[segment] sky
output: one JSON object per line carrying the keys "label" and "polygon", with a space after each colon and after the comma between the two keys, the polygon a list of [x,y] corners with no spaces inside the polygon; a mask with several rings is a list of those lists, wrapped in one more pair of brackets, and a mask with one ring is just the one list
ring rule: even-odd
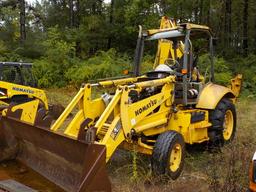
{"label": "sky", "polygon": [[[35,3],[37,1],[35,0],[25,0],[30,3]],[[104,0],[105,3],[108,3],[112,0]],[[41,0],[37,0],[40,2],[41,2]]]}

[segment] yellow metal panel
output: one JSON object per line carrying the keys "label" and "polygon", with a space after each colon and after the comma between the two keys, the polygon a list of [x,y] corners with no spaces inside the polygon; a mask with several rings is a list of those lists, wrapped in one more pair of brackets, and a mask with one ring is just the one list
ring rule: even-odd
{"label": "yellow metal panel", "polygon": [[84,94],[84,88],[81,88],[77,94],[65,109],[63,113],[60,116],[55,122],[51,128],[52,131],[57,131],[63,123],[68,116],[72,111],[77,104],[79,103],[82,98]]}
{"label": "yellow metal panel", "polygon": [[165,125],[161,127],[156,127],[150,128],[146,130],[143,131],[143,134],[146,136],[151,136],[160,134],[166,131],[168,131],[168,127]]}
{"label": "yellow metal panel", "polygon": [[163,113],[159,115],[156,116],[156,115],[152,117],[152,116],[147,117],[140,121],[134,128],[137,133],[144,132],[142,131],[147,131],[148,129],[153,128],[157,126],[159,126],[167,123],[168,119],[167,121],[166,115],[169,113],[167,112],[168,113]]}
{"label": "yellow metal panel", "polygon": [[102,98],[98,98],[100,99],[96,99],[89,102],[87,106],[86,104],[84,109],[85,117],[88,118],[95,119],[95,118],[100,116],[102,114],[106,107],[104,101],[103,102]]}
{"label": "yellow metal panel", "polygon": [[116,93],[112,99],[109,104],[104,111],[97,122],[96,122],[95,126],[97,129],[97,134],[98,134],[100,130],[108,118],[109,116],[112,112],[120,100],[121,95],[122,91],[122,89],[118,89],[117,88]]}
{"label": "yellow metal panel", "polygon": [[[182,134],[185,141],[185,142],[190,144],[197,143],[201,143],[201,142],[209,140],[208,135],[208,129],[211,125],[212,124],[208,122],[208,111],[204,110],[197,110],[194,109],[190,110],[180,110],[176,113],[172,114],[168,126],[168,130],[174,130]],[[193,113],[194,112],[204,112],[205,114],[205,120],[199,122],[191,123],[191,113]]]}
{"label": "yellow metal panel", "polygon": [[120,117],[120,115],[117,115],[112,122],[107,132],[102,141],[98,142],[101,144],[105,145],[106,147],[106,162],[108,162],[108,161],[112,155],[115,151],[118,146],[125,140],[125,138],[123,130],[121,126]]}
{"label": "yellow metal panel", "polygon": [[12,112],[14,112],[19,109],[22,109],[22,113],[21,117],[20,121],[21,120],[28,123],[33,124],[34,124],[37,112],[36,114],[36,112],[38,108],[39,102],[39,100],[37,99],[33,100],[32,101],[17,105],[11,108]]}
{"label": "yellow metal panel", "polygon": [[242,84],[242,74],[238,74],[235,78],[231,79],[231,85],[230,87],[233,92],[234,93],[236,97],[238,97],[240,93]]}
{"label": "yellow metal panel", "polygon": [[85,118],[84,119],[84,114],[82,109],[80,109],[72,120],[69,124],[67,128],[65,129],[64,133],[72,137],[73,137],[77,138],[81,123],[82,123]]}
{"label": "yellow metal panel", "polygon": [[167,16],[164,16],[161,18],[160,29],[169,28],[174,28],[176,25],[176,23],[170,20]]}
{"label": "yellow metal panel", "polygon": [[182,134],[184,139],[186,143],[190,143],[189,127],[190,125],[191,113],[189,112],[183,111],[181,110],[176,113],[173,113],[171,117],[168,125],[168,129],[170,130],[174,130]]}
{"label": "yellow metal panel", "polygon": [[210,123],[206,120],[204,121],[191,124],[190,125],[189,129],[190,133],[190,144],[197,143],[201,143],[205,141],[209,140],[208,133],[208,129],[211,125],[211,123]]}
{"label": "yellow metal panel", "polygon": [[215,109],[216,106],[219,102],[225,95],[230,94],[229,97],[234,98],[235,96],[231,89],[228,88],[220,85],[212,84],[214,83],[209,83],[204,87],[199,96],[198,102],[197,103],[196,108],[209,109]]}
{"label": "yellow metal panel", "polygon": [[191,23],[186,23],[188,29],[198,29],[205,30],[209,31],[210,29],[208,26],[195,24]]}
{"label": "yellow metal panel", "polygon": [[[172,96],[170,93],[173,87],[173,84],[165,84],[163,87],[161,92],[157,94],[147,98],[131,104],[129,104],[128,99],[128,90],[125,90],[122,95],[121,102],[121,116],[124,132],[126,136],[130,131],[133,128],[148,115],[155,109],[168,100],[172,100]],[[156,83],[152,82],[153,86]]]}
{"label": "yellow metal panel", "polygon": [[172,41],[164,39],[162,39],[158,41],[158,48],[153,68],[155,68],[160,64],[165,64],[165,61],[170,58],[177,60],[177,59],[182,57],[184,53],[184,46],[182,42],[179,42],[179,45],[177,49],[176,50],[176,59],[175,57],[174,48],[173,50],[173,45]]}
{"label": "yellow metal panel", "polygon": [[91,95],[92,89],[91,91],[91,86],[88,84],[86,85],[85,86],[83,100],[83,104],[84,116],[93,120],[97,117],[98,117],[102,114],[106,107],[102,99],[103,98],[98,98],[94,100],[92,100]]}
{"label": "yellow metal panel", "polygon": [[[136,132],[137,133],[143,132],[143,134],[148,135],[154,135],[158,134],[158,130],[155,129],[159,129],[159,126],[167,124],[168,120],[169,120],[168,118],[170,111],[170,107],[166,106],[166,102],[169,100],[165,100],[167,101],[161,105],[159,111],[156,113],[151,114],[142,119],[140,122],[138,122],[134,128],[134,129]],[[156,127],[158,128],[154,129],[152,129]]]}
{"label": "yellow metal panel", "polygon": [[122,148],[128,150],[137,152],[148,155],[152,155],[152,149],[149,149],[141,146],[136,143],[129,143],[124,141],[120,146],[120,148]]}
{"label": "yellow metal panel", "polygon": [[127,106],[128,108],[128,119],[131,121],[127,123],[132,127],[142,120],[147,115],[150,113],[160,105],[164,102],[164,94],[162,93],[160,93],[155,95],[137,102],[133,104]]}
{"label": "yellow metal panel", "polygon": [[159,41],[160,45],[161,43],[160,50],[159,64],[165,64],[166,60],[169,58],[171,58],[170,53],[171,53],[172,42],[168,41]]}
{"label": "yellow metal panel", "polygon": [[158,48],[153,68],[155,68],[160,64],[165,64],[165,61],[170,58],[177,60],[177,59],[182,57],[183,55],[184,46],[182,42],[179,42],[179,45],[177,49],[176,50],[176,57],[175,59],[175,55],[173,47],[173,42],[169,40],[163,39],[158,41]]}

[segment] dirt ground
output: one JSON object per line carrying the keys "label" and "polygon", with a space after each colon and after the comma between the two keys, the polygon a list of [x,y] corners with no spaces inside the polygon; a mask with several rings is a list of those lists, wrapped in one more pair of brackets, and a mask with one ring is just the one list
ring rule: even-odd
{"label": "dirt ground", "polygon": [[[184,170],[181,176],[175,181],[170,180],[167,184],[156,184],[152,178],[150,178],[150,158],[136,154],[137,162],[136,168],[133,164],[133,153],[120,151],[117,152],[109,163],[108,168],[113,186],[113,191],[121,191],[128,192],[139,191],[156,192],[160,191],[185,192],[242,192],[247,190],[248,184],[248,171],[251,158],[256,148],[255,125],[256,109],[256,103],[254,99],[243,98],[238,102],[237,109],[237,130],[235,139],[230,143],[226,145],[219,151],[213,153],[205,150],[200,146],[192,146],[187,147],[187,151]],[[134,169],[137,169],[137,177],[134,181]]]}
{"label": "dirt ground", "polygon": [[[136,154],[138,163],[135,168],[131,162],[133,161],[133,155],[129,152],[124,151],[119,149],[114,156],[107,167],[109,172],[114,192],[124,191],[127,192],[135,192],[139,191],[144,192],[144,191],[151,192],[167,192],[171,191],[176,192],[210,192],[208,180],[208,176],[200,172],[189,172],[185,170],[182,174],[178,179],[174,181],[170,180],[166,183],[158,183],[155,178],[151,178],[150,165],[150,157],[143,156]],[[137,179],[134,179],[134,169],[137,169]]]}

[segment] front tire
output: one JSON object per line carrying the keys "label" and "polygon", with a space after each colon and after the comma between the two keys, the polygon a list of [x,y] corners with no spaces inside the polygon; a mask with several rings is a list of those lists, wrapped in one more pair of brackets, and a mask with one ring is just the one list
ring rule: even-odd
{"label": "front tire", "polygon": [[174,180],[178,178],[180,175],[183,169],[184,164],[185,146],[184,140],[181,134],[175,131],[168,131],[159,135],[157,139],[153,149],[152,160],[152,170],[155,176],[161,176],[162,179],[166,180],[170,178]]}
{"label": "front tire", "polygon": [[232,141],[235,135],[236,131],[236,112],[234,104],[228,99],[223,97],[214,110],[210,112],[210,116],[209,117],[212,124],[212,125],[211,129],[210,127],[208,133],[210,138],[210,142],[216,145],[217,144],[224,145],[222,144],[228,143]]}

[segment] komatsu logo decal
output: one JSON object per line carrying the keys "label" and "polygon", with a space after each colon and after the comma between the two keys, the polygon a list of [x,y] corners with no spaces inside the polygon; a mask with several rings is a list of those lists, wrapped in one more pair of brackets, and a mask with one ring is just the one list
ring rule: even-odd
{"label": "komatsu logo decal", "polygon": [[14,87],[13,86],[12,90],[17,91],[23,92],[26,93],[32,94],[35,92],[32,90],[22,88]]}
{"label": "komatsu logo decal", "polygon": [[146,105],[142,107],[135,111],[135,115],[138,116],[139,115],[146,110],[152,107],[157,104],[157,100],[156,99],[154,100],[150,100],[150,102]]}

